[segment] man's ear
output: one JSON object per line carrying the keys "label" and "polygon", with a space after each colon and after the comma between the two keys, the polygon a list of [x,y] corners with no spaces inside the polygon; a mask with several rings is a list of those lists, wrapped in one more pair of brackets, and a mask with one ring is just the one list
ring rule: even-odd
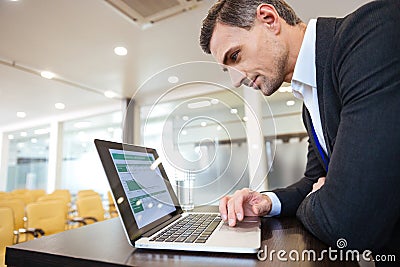
{"label": "man's ear", "polygon": [[257,8],[257,12],[256,19],[261,23],[269,30],[273,31],[276,34],[280,32],[280,26],[281,28],[279,17],[279,15],[273,5],[267,4],[260,4]]}

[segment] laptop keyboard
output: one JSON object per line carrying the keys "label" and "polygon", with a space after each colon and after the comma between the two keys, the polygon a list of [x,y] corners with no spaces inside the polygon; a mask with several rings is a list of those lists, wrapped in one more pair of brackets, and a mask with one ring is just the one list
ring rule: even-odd
{"label": "laptop keyboard", "polygon": [[189,215],[171,227],[163,231],[156,236],[149,240],[151,241],[162,242],[174,242],[197,243],[205,243],[209,237],[219,224],[222,220],[218,214],[189,214]]}

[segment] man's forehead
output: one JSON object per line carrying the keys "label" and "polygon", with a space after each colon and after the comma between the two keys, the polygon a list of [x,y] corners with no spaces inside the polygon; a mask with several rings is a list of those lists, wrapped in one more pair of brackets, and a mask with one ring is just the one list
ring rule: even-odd
{"label": "man's forehead", "polygon": [[223,59],[224,53],[231,47],[238,45],[239,35],[244,29],[237,27],[232,26],[217,22],[214,29],[210,42],[210,50],[213,56],[215,57],[217,61],[221,63]]}

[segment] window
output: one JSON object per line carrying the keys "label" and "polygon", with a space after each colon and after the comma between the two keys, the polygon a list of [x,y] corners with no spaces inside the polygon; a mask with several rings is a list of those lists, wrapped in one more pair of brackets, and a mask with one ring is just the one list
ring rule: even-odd
{"label": "window", "polygon": [[121,142],[122,138],[121,122],[122,120],[122,113],[119,111],[114,113],[105,114],[64,122],[63,139],[63,152],[61,182],[60,188],[68,189],[73,193],[83,189],[92,189],[103,195],[110,189],[102,166],[94,144],[94,139],[101,139],[111,141]]}
{"label": "window", "polygon": [[7,184],[6,190],[10,191],[21,188],[36,189],[45,189],[47,185],[48,173],[49,135],[49,124],[35,129],[27,129],[8,133],[9,145],[8,157]]}
{"label": "window", "polygon": [[229,90],[207,95],[181,99],[150,106],[143,106],[140,110],[142,143],[146,146],[156,148],[169,178],[173,183],[183,177],[185,171],[190,171],[195,178],[194,183],[194,194],[193,199],[195,205],[214,204],[224,195],[231,193],[238,189],[249,186],[248,157],[245,124],[244,106],[242,97],[238,94]]}

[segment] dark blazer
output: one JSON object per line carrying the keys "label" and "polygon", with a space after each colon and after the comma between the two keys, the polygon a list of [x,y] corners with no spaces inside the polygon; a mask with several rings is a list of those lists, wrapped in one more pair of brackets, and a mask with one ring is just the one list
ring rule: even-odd
{"label": "dark blazer", "polygon": [[[326,170],[311,133],[311,120],[308,111],[303,108],[303,117],[309,136],[308,160],[304,178],[287,188],[274,190],[282,204],[281,216],[297,215],[307,229],[320,239],[334,248],[338,239],[343,238],[347,240],[347,248],[363,250],[367,249],[379,253],[397,253],[397,264],[400,260],[398,253],[400,246],[400,0],[382,0],[369,3],[342,19],[328,18],[317,19],[316,52],[317,86],[319,106],[323,131],[330,161],[328,170]],[[320,176],[326,176],[326,183],[320,190],[306,197]]]}

